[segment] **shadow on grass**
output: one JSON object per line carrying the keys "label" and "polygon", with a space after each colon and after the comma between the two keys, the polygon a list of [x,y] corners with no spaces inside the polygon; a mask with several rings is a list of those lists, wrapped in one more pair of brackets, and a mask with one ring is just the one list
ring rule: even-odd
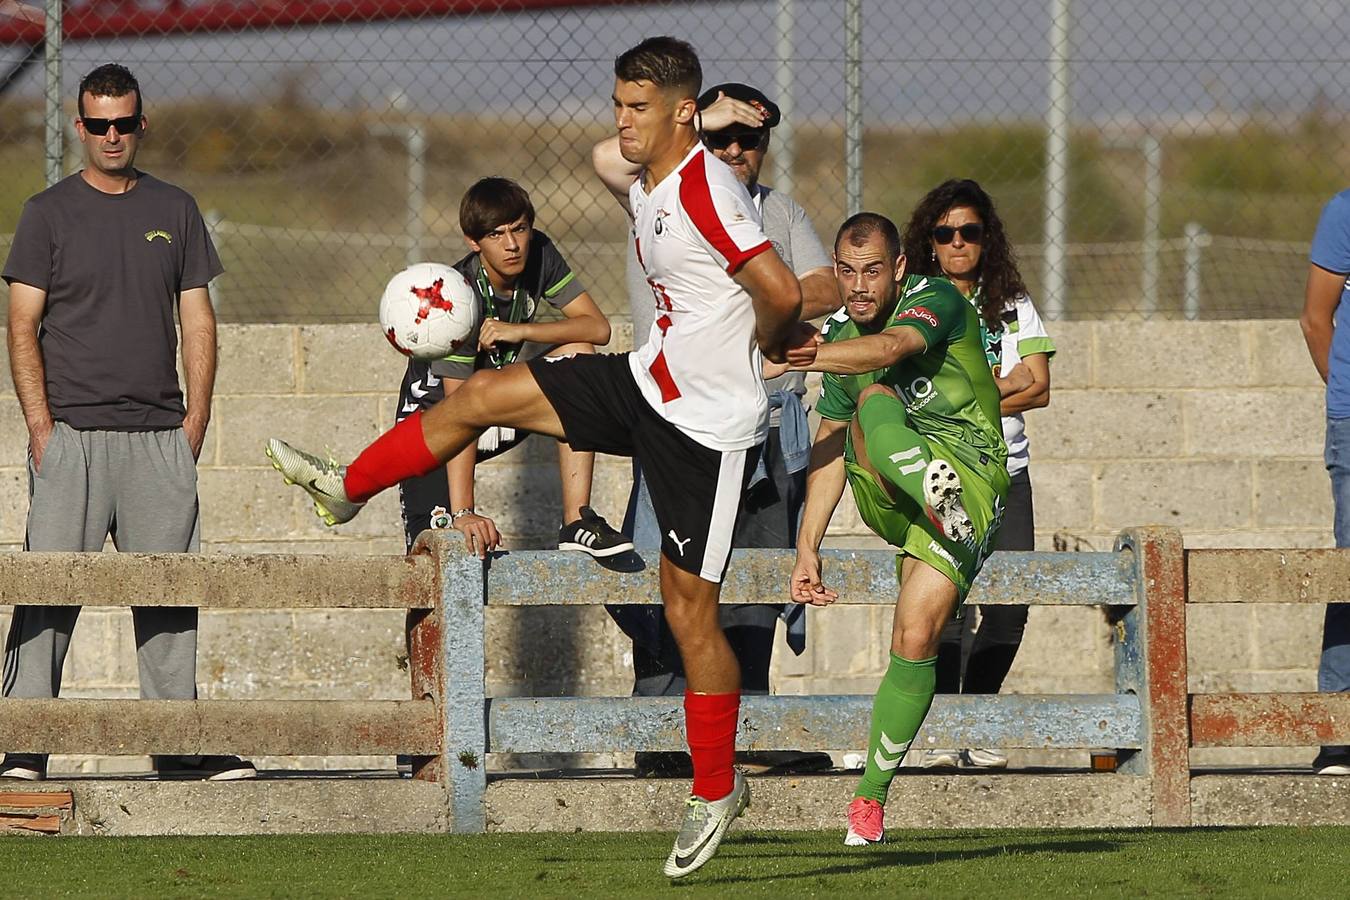
{"label": "shadow on grass", "polygon": [[[842,846],[830,851],[797,849],[790,853],[797,860],[816,860],[822,865],[818,868],[803,868],[794,877],[815,876],[851,875],[887,866],[905,867],[927,865],[949,861],[970,861],[994,857],[1073,854],[1093,854],[1120,851],[1125,842],[1109,838],[1067,839],[1061,836],[1048,836],[1044,839],[1000,841],[997,846],[964,850],[913,850],[906,846],[915,842],[905,838],[892,849],[886,845],[863,848],[847,848]],[[699,879],[698,883],[704,886],[746,884],[783,878],[783,872],[760,875],[729,875]],[[748,843],[746,835],[722,847],[718,856],[725,862],[750,858],[736,853],[736,846]],[[774,843],[771,837],[761,843]]]}

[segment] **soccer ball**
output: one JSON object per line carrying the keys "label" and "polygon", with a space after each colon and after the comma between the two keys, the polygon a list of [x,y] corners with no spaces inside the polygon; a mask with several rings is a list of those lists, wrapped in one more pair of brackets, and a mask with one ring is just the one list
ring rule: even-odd
{"label": "soccer ball", "polygon": [[386,287],[380,302],[379,319],[382,330],[392,346],[404,355],[423,360],[441,359],[459,349],[474,332],[479,322],[479,310],[476,293],[460,272],[450,266],[437,263],[417,263],[393,276]]}

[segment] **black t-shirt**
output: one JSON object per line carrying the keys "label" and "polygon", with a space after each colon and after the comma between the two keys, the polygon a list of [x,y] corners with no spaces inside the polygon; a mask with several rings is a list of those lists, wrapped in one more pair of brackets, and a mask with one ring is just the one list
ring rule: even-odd
{"label": "black t-shirt", "polygon": [[[559,310],[586,291],[550,238],[536,228],[533,232],[526,262],[512,295],[503,297],[496,294],[485,276],[478,253],[471,253],[452,265],[474,288],[480,304],[480,318],[491,317],[514,323],[533,322],[540,303],[547,302]],[[501,346],[494,352],[477,352],[478,333],[476,329],[464,345],[465,353],[429,363],[429,370],[436,376],[464,380],[479,368],[498,368],[516,359],[520,345]],[[410,360],[410,371],[418,366],[418,361]]]}
{"label": "black t-shirt", "polygon": [[175,363],[177,344],[173,313],[180,292],[206,285],[223,270],[195,201],[187,192],[142,172],[129,192],[109,195],[91,186],[77,172],[29,199],[23,210],[2,278],[47,291],[39,341],[44,360],[49,407],[54,418],[79,429],[142,430],[173,428],[181,424],[185,410]]}

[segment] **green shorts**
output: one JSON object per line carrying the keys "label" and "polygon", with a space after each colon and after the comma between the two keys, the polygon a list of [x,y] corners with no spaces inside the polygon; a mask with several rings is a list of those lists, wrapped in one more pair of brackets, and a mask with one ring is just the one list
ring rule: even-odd
{"label": "green shorts", "polygon": [[[964,601],[975,578],[994,546],[1008,491],[1009,477],[1003,465],[977,469],[965,464],[939,442],[924,438],[925,460],[944,459],[956,469],[962,485],[962,503],[974,526],[975,534],[968,542],[951,542],[929,518],[926,510],[904,495],[894,501],[869,471],[848,459],[845,463],[847,475],[861,518],[876,534],[907,555],[927,563],[950,579],[958,589],[959,603]],[[896,564],[898,580],[902,561],[898,554]]]}

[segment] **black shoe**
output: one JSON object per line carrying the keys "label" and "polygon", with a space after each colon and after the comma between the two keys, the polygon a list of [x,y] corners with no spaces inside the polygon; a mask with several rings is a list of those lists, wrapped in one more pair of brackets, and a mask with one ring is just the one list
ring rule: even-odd
{"label": "black shoe", "polygon": [[604,519],[588,506],[582,506],[580,519],[566,524],[560,530],[558,546],[560,550],[576,550],[597,558],[605,558],[633,550],[635,546],[628,537],[612,528]]}
{"label": "black shoe", "polygon": [[15,754],[11,753],[5,755],[0,762],[0,778],[28,781],[41,781],[46,779],[47,759],[46,755],[36,754]]}
{"label": "black shoe", "polygon": [[238,780],[256,778],[257,772],[253,764],[236,756],[226,755],[208,755],[206,756],[157,756],[153,758],[155,770],[161,779],[196,779],[214,781]]}
{"label": "black shoe", "polygon": [[1329,753],[1324,750],[1319,753],[1311,765],[1318,775],[1346,776],[1350,774],[1350,753]]}
{"label": "black shoe", "polygon": [[686,752],[637,752],[635,756],[635,771],[638,778],[690,778],[693,774],[692,760]]}

